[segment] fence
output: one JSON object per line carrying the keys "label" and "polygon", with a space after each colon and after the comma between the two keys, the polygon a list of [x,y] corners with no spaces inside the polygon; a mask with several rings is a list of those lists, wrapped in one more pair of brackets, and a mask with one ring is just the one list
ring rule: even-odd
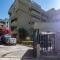
{"label": "fence", "polygon": [[[37,53],[37,51],[38,53],[42,54],[49,52],[47,53],[52,52],[56,51],[55,50],[55,34],[51,32],[39,32],[39,30],[35,30],[33,33],[33,40],[34,42],[33,43],[34,53],[38,54]],[[40,47],[41,48],[38,48],[37,49],[38,44]],[[38,51],[38,50],[39,49],[40,51],[39,53]]]}

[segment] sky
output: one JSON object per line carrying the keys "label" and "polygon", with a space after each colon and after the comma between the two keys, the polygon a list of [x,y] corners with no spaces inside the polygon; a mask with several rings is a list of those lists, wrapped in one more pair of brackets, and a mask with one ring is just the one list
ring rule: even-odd
{"label": "sky", "polygon": [[60,0],[33,0],[38,4],[46,11],[52,8],[53,8],[57,9],[55,10],[60,9]]}
{"label": "sky", "polygon": [[10,7],[14,0],[0,0],[0,19],[3,19],[8,18],[8,11]]}
{"label": "sky", "polygon": [[[60,9],[60,0],[32,0],[34,1],[42,7],[42,9],[46,10],[46,11],[52,8],[59,9]],[[0,19],[8,18],[8,11],[10,7],[14,1],[15,0],[0,0]]]}

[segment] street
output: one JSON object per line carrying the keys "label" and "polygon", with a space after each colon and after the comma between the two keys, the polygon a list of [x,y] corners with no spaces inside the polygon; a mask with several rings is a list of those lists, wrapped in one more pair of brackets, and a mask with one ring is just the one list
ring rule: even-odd
{"label": "street", "polygon": [[[23,60],[23,57],[25,59],[26,58],[31,59],[32,57],[32,55],[31,50],[32,52],[32,48],[21,45],[12,46],[8,46],[0,45],[0,59],[4,59],[5,60],[4,58],[5,58],[9,59],[10,57],[10,59],[15,58]],[[31,53],[31,55],[29,54]]]}
{"label": "street", "polygon": [[56,56],[58,55],[54,56],[53,55],[51,56],[40,56],[39,58],[33,57],[33,51],[32,50],[33,48],[21,45],[12,46],[8,46],[0,45],[0,60],[60,60],[60,56]]}

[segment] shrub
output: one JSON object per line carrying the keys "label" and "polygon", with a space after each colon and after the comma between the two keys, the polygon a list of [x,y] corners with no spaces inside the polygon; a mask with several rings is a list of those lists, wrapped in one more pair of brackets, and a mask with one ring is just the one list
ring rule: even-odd
{"label": "shrub", "polygon": [[25,40],[25,38],[29,35],[26,29],[22,28],[20,28],[18,29],[19,37],[21,40]]}
{"label": "shrub", "polygon": [[33,41],[22,41],[17,44],[20,44],[30,46],[34,45],[33,44]]}

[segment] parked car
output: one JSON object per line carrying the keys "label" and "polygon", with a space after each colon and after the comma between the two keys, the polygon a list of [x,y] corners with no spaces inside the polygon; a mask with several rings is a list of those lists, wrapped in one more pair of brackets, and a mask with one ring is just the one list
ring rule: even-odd
{"label": "parked car", "polygon": [[8,45],[16,45],[16,38],[12,38],[11,35],[7,34],[5,36],[5,43]]}

